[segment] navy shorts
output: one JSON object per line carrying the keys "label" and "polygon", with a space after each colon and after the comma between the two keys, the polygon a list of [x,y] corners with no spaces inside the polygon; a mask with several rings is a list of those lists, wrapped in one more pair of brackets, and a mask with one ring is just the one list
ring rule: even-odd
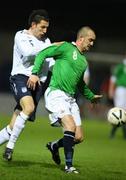
{"label": "navy shorts", "polygon": [[34,101],[35,106],[35,110],[34,111],[31,115],[29,119],[30,121],[34,121],[35,119],[36,109],[40,99],[42,97],[43,93],[44,84],[42,82],[40,87],[40,85],[37,85],[35,90],[34,91],[27,87],[27,81],[29,77],[21,74],[19,74],[17,75],[11,76],[10,79],[10,84],[11,90],[14,96],[17,103],[16,107],[14,109],[22,110],[21,106],[20,105],[20,99],[25,96],[32,96]]}

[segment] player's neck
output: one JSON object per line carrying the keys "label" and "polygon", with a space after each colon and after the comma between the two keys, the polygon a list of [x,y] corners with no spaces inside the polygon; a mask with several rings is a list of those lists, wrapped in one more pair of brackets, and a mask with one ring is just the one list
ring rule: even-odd
{"label": "player's neck", "polygon": [[27,32],[29,35],[33,35],[33,33],[31,29],[28,29]]}
{"label": "player's neck", "polygon": [[81,43],[78,41],[76,41],[75,45],[76,43],[76,46],[81,53],[83,52],[81,47]]}

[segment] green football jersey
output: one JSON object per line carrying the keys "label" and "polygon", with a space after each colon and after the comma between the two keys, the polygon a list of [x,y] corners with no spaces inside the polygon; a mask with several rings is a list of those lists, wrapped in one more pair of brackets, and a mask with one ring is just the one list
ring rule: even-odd
{"label": "green football jersey", "polygon": [[51,80],[49,86],[52,89],[59,89],[71,95],[73,95],[75,94],[78,87],[87,98],[91,100],[92,99],[94,95],[92,91],[87,87],[83,81],[83,76],[88,64],[87,63],[85,56],[82,54],[74,44],[66,42],[64,42],[59,45],[53,45],[45,49],[38,54],[35,60],[35,63],[33,68],[32,73],[39,73],[40,71],[45,58],[52,57],[56,60],[55,65],[54,64]]}
{"label": "green football jersey", "polygon": [[114,70],[113,73],[113,74],[116,78],[116,83],[115,81],[117,87],[118,86],[125,86],[126,88],[126,65],[122,63],[122,64],[117,65]]}

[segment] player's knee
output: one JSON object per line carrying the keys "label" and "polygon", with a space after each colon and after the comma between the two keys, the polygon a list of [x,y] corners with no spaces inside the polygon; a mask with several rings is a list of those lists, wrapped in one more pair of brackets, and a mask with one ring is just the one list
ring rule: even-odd
{"label": "player's knee", "polygon": [[84,141],[84,137],[80,135],[79,135],[75,137],[75,143],[78,144]]}
{"label": "player's knee", "polygon": [[67,121],[64,121],[63,124],[62,124],[65,130],[75,132],[76,130],[76,126],[74,121],[70,121],[68,118]]}
{"label": "player's knee", "polygon": [[75,124],[73,123],[69,124],[67,124],[65,125],[65,129],[69,131],[75,132],[76,128]]}
{"label": "player's knee", "polygon": [[31,115],[33,112],[35,108],[35,107],[32,103],[31,105],[27,105],[24,110],[24,111],[27,115]]}

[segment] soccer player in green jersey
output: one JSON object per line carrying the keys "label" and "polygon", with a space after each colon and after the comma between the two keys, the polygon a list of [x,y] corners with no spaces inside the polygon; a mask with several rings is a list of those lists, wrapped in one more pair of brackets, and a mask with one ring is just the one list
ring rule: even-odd
{"label": "soccer player in green jersey", "polygon": [[[83,76],[86,69],[87,65],[86,57],[84,56],[84,52],[88,50],[93,44],[96,37],[95,32],[89,27],[82,27],[77,34],[77,39],[75,43],[71,43],[65,42],[57,43],[42,51],[36,56],[33,69],[32,70],[32,74],[29,78],[27,84],[30,89],[35,89],[37,83],[39,83],[39,76],[38,76],[44,62],[45,58],[49,57],[53,57],[56,61],[53,70],[51,80],[49,86],[46,91],[44,96],[45,98],[45,106],[49,113],[49,117],[52,126],[61,125],[64,130],[64,134],[63,138],[59,140],[59,147],[63,146],[65,155],[65,171],[68,173],[74,172],[75,173],[79,173],[73,166],[73,148],[75,144],[83,140],[83,134],[81,124],[81,120],[78,106],[74,97],[77,89],[79,89],[83,95],[93,103],[98,101],[102,96],[100,95],[95,95],[87,86],[83,80]],[[60,159],[59,155],[58,148],[54,150],[53,148],[53,144],[50,145],[50,150],[53,156],[53,160],[57,155],[59,161],[56,161],[57,164],[60,164]],[[58,147],[58,142],[57,145]]]}
{"label": "soccer player in green jersey", "polygon": [[75,43],[62,42],[53,45],[40,52],[37,56],[35,60],[34,66],[32,70],[32,74],[29,78],[28,83],[28,87],[34,89],[38,81],[39,84],[39,78],[38,76],[44,62],[45,58],[49,57],[53,57],[56,61],[53,70],[51,80],[49,86],[46,91],[44,96],[45,98],[45,106],[49,113],[49,117],[52,126],[56,126],[61,125],[64,130],[64,135],[61,139],[56,142],[54,142],[47,144],[48,149],[51,151],[53,159],[57,164],[60,164],[60,160],[58,148],[60,147],[64,147],[65,159],[65,171],[68,173],[79,173],[73,166],[73,153],[74,149],[73,148],[75,144],[83,141],[83,133],[81,125],[81,120],[78,106],[74,97],[77,89],[79,89],[83,95],[93,103],[96,103],[103,95],[95,95],[87,86],[83,80],[83,76],[85,71],[87,67],[87,61],[85,55],[84,57],[84,52],[89,50],[90,47],[93,46],[94,41],[96,38],[95,32],[91,28],[86,26],[80,29],[77,34],[77,38]]}
{"label": "soccer player in green jersey", "polygon": [[[109,86],[109,90],[108,94],[110,99],[113,99],[114,106],[122,108],[126,110],[126,58],[124,58],[122,63],[117,64],[114,68],[111,75],[110,80]],[[114,138],[115,136],[116,130],[117,130],[119,126],[113,125],[110,133],[110,138]],[[124,139],[126,139],[126,124],[122,124],[124,125],[121,125]]]}

